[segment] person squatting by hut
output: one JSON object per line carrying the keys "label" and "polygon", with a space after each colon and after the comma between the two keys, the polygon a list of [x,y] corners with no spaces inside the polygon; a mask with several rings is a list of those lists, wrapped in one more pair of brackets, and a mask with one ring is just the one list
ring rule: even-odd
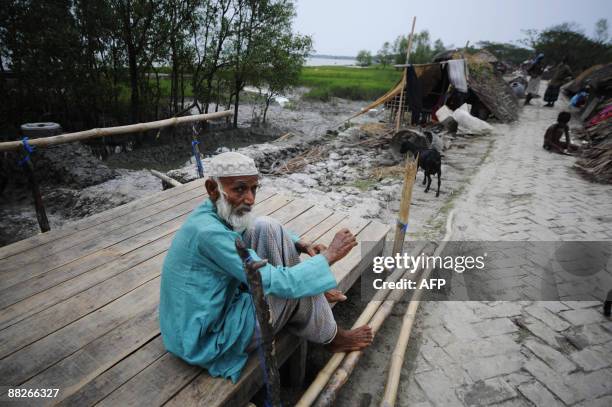
{"label": "person squatting by hut", "polygon": [[[571,114],[568,112],[560,112],[557,119],[557,123],[550,126],[546,131],[544,138],[543,148],[557,153],[566,154],[565,150],[572,151],[576,151],[579,147],[571,143],[569,133],[569,128],[568,124],[571,118]],[[565,135],[566,142],[560,141],[564,133]]]}
{"label": "person squatting by hut", "polygon": [[526,95],[524,104],[529,106],[531,99],[538,95],[541,77],[544,69],[543,64],[544,54],[540,53],[534,60],[531,65],[527,70],[530,77],[526,90]]}
{"label": "person squatting by hut", "polygon": [[[241,259],[235,247],[235,240],[240,237],[245,243],[253,260],[268,259],[268,264],[259,269],[265,297],[270,308],[271,322],[275,334],[285,327],[295,335],[313,342],[325,344],[331,352],[344,352],[362,349],[370,344],[373,338],[371,328],[366,325],[352,330],[342,330],[337,327],[329,303],[347,299],[339,290],[333,290],[338,284],[329,266],[342,258],[357,244],[354,236],[346,229],[338,231],[329,247],[314,245],[302,241],[270,217],[251,218],[259,181],[259,173],[252,159],[234,151],[214,156],[208,167],[210,178],[204,183],[209,197],[193,211],[176,234],[163,264],[161,279],[159,314],[162,339],[167,350],[188,363],[206,368],[211,375],[229,378],[235,383],[247,361],[249,352],[255,350],[258,345],[255,332],[257,324],[253,301],[246,287],[246,277]],[[300,263],[299,253],[306,253],[312,257]]]}
{"label": "person squatting by hut", "polygon": [[553,107],[558,98],[561,86],[570,78],[574,76],[568,64],[568,58],[564,57],[562,61],[556,66],[552,77],[548,85],[544,95],[544,101],[547,102],[546,107]]}

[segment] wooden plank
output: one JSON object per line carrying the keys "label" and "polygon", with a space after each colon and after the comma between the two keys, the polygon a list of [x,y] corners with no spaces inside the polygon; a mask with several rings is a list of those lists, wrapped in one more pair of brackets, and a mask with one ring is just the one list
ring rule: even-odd
{"label": "wooden plank", "polygon": [[60,388],[59,392],[56,398],[44,398],[36,400],[36,406],[42,406],[53,405],[73,394],[87,383],[115,364],[117,360],[123,359],[158,335],[159,331],[158,311],[156,306],[139,314],[99,337],[74,353],[21,385],[22,388]]}
{"label": "wooden plank", "polygon": [[[74,296],[97,284],[104,282],[166,251],[169,247],[173,237],[173,233],[120,257],[104,263],[100,266],[89,271],[85,266],[80,274],[75,275],[71,273],[62,275],[57,273],[36,280],[37,286],[33,287],[26,282],[17,285],[15,290],[10,291],[0,298],[0,306],[4,308],[0,309],[0,331],[5,328],[33,314]],[[61,281],[61,282],[48,288],[48,283],[52,284]]]}
{"label": "wooden plank", "polygon": [[3,330],[0,339],[0,359],[66,326],[87,314],[99,309],[143,285],[155,278],[159,277],[165,256],[164,252],[116,276],[90,288],[70,298],[19,322]]}
{"label": "wooden plank", "polygon": [[[241,406],[255,394],[263,384],[262,374],[257,357],[251,357],[245,367],[238,382],[234,385],[228,380],[219,377],[213,378],[204,370],[177,394],[164,405],[168,407],[217,406]],[[289,357],[299,344],[299,340],[286,332],[282,332],[277,340],[277,359],[280,365]]]}
{"label": "wooden plank", "polygon": [[186,202],[202,201],[206,196],[204,192],[196,189],[186,193],[133,212],[129,214],[112,220],[96,227],[87,229],[73,235],[30,249],[25,256],[12,256],[11,258],[0,260],[0,269],[4,272],[8,272],[20,270],[38,261],[70,249],[86,242],[98,240],[102,236],[123,230],[131,229],[133,224],[135,227],[144,219],[150,219],[155,216],[178,206]]}
{"label": "wooden plank", "polygon": [[[285,224],[285,227],[291,231],[301,236],[305,235],[309,231],[318,225],[334,213],[331,209],[329,209],[315,206]],[[302,232],[298,232],[299,229]]]}
{"label": "wooden plank", "polygon": [[286,205],[294,199],[284,196],[280,195],[276,195],[262,203],[262,205],[253,209],[254,215],[255,216],[271,215],[275,211],[281,208]]}
{"label": "wooden plank", "polygon": [[334,213],[315,226],[302,236],[303,241],[312,242],[319,238],[333,228],[342,221],[347,218],[347,215],[342,213]]}
{"label": "wooden plank", "polygon": [[314,206],[314,205],[305,201],[301,199],[295,199],[283,207],[269,215],[282,224],[284,224],[298,216]]}
{"label": "wooden plank", "polygon": [[102,224],[109,221],[137,210],[187,192],[196,188],[203,187],[203,180],[196,180],[176,189],[163,191],[128,203],[67,224],[59,229],[55,229],[43,234],[39,234],[29,238],[11,244],[0,248],[0,259],[4,259],[18,254],[44,244]]}
{"label": "wooden plank", "polygon": [[191,211],[198,201],[194,200],[180,205],[165,213],[163,217],[159,217],[150,222],[144,221],[134,230],[127,229],[101,237],[98,241],[85,242],[69,250],[50,256],[47,261],[41,261],[31,264],[20,273],[17,271],[5,273],[0,281],[0,289],[7,291],[15,284],[34,278],[41,278],[44,274],[71,263],[79,259],[102,249],[111,248],[117,257],[145,244],[153,241],[173,231],[171,228],[178,228],[177,221],[181,221],[181,216]]}
{"label": "wooden plank", "polygon": [[201,368],[189,365],[167,352],[166,354],[131,379],[98,403],[97,406],[101,407],[106,406],[112,407],[121,406],[129,406],[146,405],[157,406],[161,405],[197,376],[202,370]]}
{"label": "wooden plank", "polygon": [[86,384],[77,391],[67,398],[59,402],[57,406],[92,406],[98,402],[141,371],[167,353],[166,352],[160,335],[138,350],[122,360]]}
{"label": "wooden plank", "polygon": [[0,385],[11,386],[17,386],[78,350],[90,342],[129,319],[134,315],[157,306],[159,300],[160,278],[155,278],[106,306],[39,340],[0,360]]}
{"label": "wooden plank", "polygon": [[343,259],[334,265],[334,273],[339,283],[338,288],[343,291],[348,290],[355,282],[364,270],[371,266],[373,261],[373,257],[381,254],[385,243],[385,238],[390,228],[377,222],[371,222],[357,235],[358,245]]}

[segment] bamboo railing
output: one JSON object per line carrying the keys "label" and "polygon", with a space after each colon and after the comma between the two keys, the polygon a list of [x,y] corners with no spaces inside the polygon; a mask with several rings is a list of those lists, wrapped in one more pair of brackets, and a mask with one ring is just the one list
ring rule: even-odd
{"label": "bamboo railing", "polygon": [[[103,128],[97,128],[83,131],[36,139],[28,140],[29,146],[43,147],[108,136],[120,135],[178,125],[178,124],[202,121],[208,121],[233,116],[234,112],[230,110],[218,112],[171,118],[157,121],[120,126]],[[0,152],[16,150],[23,148],[23,142],[19,140],[18,141],[4,142],[0,143]]]}

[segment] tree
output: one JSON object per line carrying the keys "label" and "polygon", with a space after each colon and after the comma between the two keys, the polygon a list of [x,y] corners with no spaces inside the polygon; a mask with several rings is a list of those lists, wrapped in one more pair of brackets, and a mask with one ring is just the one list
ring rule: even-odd
{"label": "tree", "polygon": [[526,60],[531,58],[533,54],[532,50],[507,43],[501,43],[486,41],[480,41],[477,45],[481,48],[488,51],[501,61],[510,63],[515,65],[519,65]]}
{"label": "tree", "polygon": [[373,58],[372,57],[371,52],[366,50],[360,50],[356,56],[356,60],[359,66],[370,66],[372,63]]}
{"label": "tree", "polygon": [[560,62],[564,57],[568,57],[568,62],[573,71],[577,72],[596,64],[608,63],[612,58],[612,45],[597,42],[576,31],[569,31],[564,28],[560,31],[557,26],[540,33],[535,39],[534,48],[539,52],[544,53],[546,63],[551,64]]}
{"label": "tree", "polygon": [[437,39],[434,43],[433,54],[434,55],[444,52],[447,49],[441,39]]}
{"label": "tree", "polygon": [[263,70],[259,76],[259,82],[263,85],[265,90],[264,94],[265,100],[262,118],[262,122],[265,123],[269,106],[275,97],[283,94],[290,88],[298,83],[301,70],[306,58],[312,51],[312,39],[308,36],[295,35],[289,31],[274,39],[269,45],[262,50],[263,61],[268,61],[262,65]]}
{"label": "tree", "polygon": [[380,64],[382,64],[384,68],[385,67],[391,62],[391,46],[389,42],[387,41],[388,42],[384,42],[380,50],[378,51],[377,58]]}
{"label": "tree", "polygon": [[413,47],[410,54],[410,63],[417,64],[427,63],[431,61],[433,54],[430,43],[430,36],[428,30],[424,30],[419,33],[415,34],[413,38]]}
{"label": "tree", "polygon": [[608,23],[607,19],[603,18],[597,21],[595,27],[595,33],[594,40],[597,42],[601,43],[605,43],[607,42],[609,37],[608,30]]}

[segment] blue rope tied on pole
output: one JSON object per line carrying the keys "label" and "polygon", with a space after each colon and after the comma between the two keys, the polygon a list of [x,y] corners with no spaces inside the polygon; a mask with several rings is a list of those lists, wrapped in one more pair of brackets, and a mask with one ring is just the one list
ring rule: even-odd
{"label": "blue rope tied on pole", "polygon": [[398,219],[397,222],[398,226],[399,224],[402,231],[402,232],[406,233],[406,232],[408,229],[408,224],[403,222],[402,221]]}
{"label": "blue rope tied on pole", "polygon": [[400,222],[402,221],[398,219],[397,222],[398,225],[400,225],[401,229],[404,233],[406,232],[408,227],[408,223],[406,223]]}
{"label": "blue rope tied on pole", "polygon": [[26,154],[24,158],[18,161],[18,164],[23,167],[28,162],[31,160],[31,154],[33,154],[35,150],[34,146],[30,145],[28,141],[30,139],[27,137],[23,137],[22,140],[22,144]]}
{"label": "blue rope tied on pole", "polygon": [[192,140],[192,152],[194,156],[196,163],[197,170],[199,178],[203,178],[204,176],[204,171],[200,155],[196,148],[196,146],[201,143],[200,142],[196,140]]}

